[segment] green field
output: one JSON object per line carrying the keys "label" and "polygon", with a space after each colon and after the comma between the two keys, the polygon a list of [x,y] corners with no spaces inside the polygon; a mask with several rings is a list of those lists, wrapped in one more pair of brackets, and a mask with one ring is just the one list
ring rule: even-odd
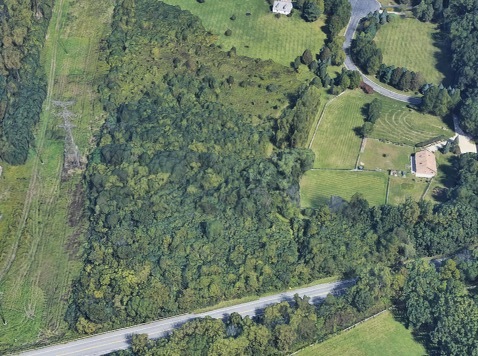
{"label": "green field", "polygon": [[421,356],[426,354],[425,348],[420,344],[414,340],[410,330],[407,330],[404,326],[394,319],[390,312],[385,312],[377,317],[365,322],[350,330],[329,339],[322,343],[307,348],[297,353],[297,355],[302,356],[362,356]]}
{"label": "green field", "polygon": [[[244,0],[240,1],[230,0],[208,0],[204,3],[199,3],[195,0],[163,0],[167,4],[178,5],[183,9],[188,10],[200,18],[205,28],[218,36],[218,42],[226,51],[235,46],[238,54],[254,58],[271,59],[278,63],[288,66],[294,59],[308,48],[317,53],[323,45],[326,36],[320,28],[324,25],[323,18],[313,23],[308,23],[301,19],[297,10],[291,18],[284,16],[276,18],[265,0]],[[232,36],[225,36],[225,32],[229,28],[232,32]],[[233,14],[237,17],[234,21],[230,19]]]}
{"label": "green field", "polygon": [[319,125],[316,136],[312,144],[311,148],[316,155],[314,166],[316,168],[340,168],[353,169],[355,165],[360,148],[361,142],[361,138],[355,133],[354,129],[363,125],[363,117],[361,110],[364,104],[370,102],[374,96],[367,96],[359,90],[346,92],[332,101],[327,107]]}
{"label": "green field", "polygon": [[374,139],[367,139],[364,151],[360,156],[360,162],[364,164],[364,168],[373,170],[377,169],[386,170],[405,170],[409,171],[410,161],[410,156],[414,151],[411,146],[402,146],[386,143],[384,143]]}
{"label": "green field", "polygon": [[361,172],[343,171],[321,170],[314,170],[306,172],[302,179],[300,184],[301,188],[301,205],[304,207],[315,207],[328,202],[331,196],[339,196],[348,200],[356,193],[361,193],[368,200],[371,205],[377,205],[384,204],[385,200],[387,181],[387,174],[378,172]]}
{"label": "green field", "polygon": [[427,179],[421,178],[417,178],[408,174],[406,178],[398,177],[390,177],[390,183],[389,190],[388,203],[394,205],[402,203],[409,197],[415,201],[419,201],[422,197],[428,185]]}
{"label": "green field", "polygon": [[97,67],[99,41],[109,23],[113,2],[86,0],[79,2],[71,0],[58,0],[55,5],[46,43],[42,51],[42,59],[48,79],[48,90],[39,124],[35,133],[35,152],[32,151],[26,165],[19,167],[13,167],[3,164],[3,177],[0,187],[0,208],[2,216],[0,227],[0,311],[8,324],[1,326],[0,343],[0,352],[27,347],[34,344],[54,341],[68,333],[64,319],[72,282],[82,265],[80,251],[87,222],[81,214],[83,206],[81,178],[82,172],[70,172],[67,179],[63,172],[64,130],[60,126],[63,120],[57,116],[54,100],[75,100],[70,110],[77,115],[72,119],[74,140],[83,157],[94,147],[94,136],[102,122],[102,113],[96,92],[99,71]]}
{"label": "green field", "polygon": [[436,24],[421,22],[416,19],[397,17],[391,22],[381,27],[375,38],[376,43],[383,53],[383,64],[405,67],[410,70],[421,72],[428,82],[439,83],[450,76],[450,68],[448,64],[450,59],[445,44],[437,41],[439,30]]}
{"label": "green field", "polygon": [[383,108],[382,115],[376,123],[371,137],[401,144],[413,146],[417,143],[442,135],[452,137],[454,133],[441,118],[427,114],[423,114],[409,108],[403,103],[380,97],[383,103]]}

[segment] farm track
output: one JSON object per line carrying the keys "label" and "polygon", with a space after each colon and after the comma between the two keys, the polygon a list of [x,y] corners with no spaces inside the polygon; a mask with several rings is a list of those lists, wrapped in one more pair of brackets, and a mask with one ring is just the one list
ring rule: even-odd
{"label": "farm track", "polygon": [[[39,133],[36,139],[37,145],[36,149],[37,153],[34,158],[30,183],[27,191],[22,213],[17,230],[14,244],[7,263],[0,272],[0,282],[2,281],[10,269],[16,257],[21,238],[25,231],[25,227],[31,210],[31,206],[34,199],[39,196],[38,191],[39,165],[41,163],[41,155],[44,145],[47,128],[50,123],[51,115],[49,115],[55,78],[56,63],[56,59],[58,44],[56,39],[53,44],[53,49],[52,58],[48,75],[47,94],[44,105],[45,108],[42,123],[40,127]],[[58,32],[60,27],[63,4],[64,0],[60,0],[56,7],[57,11],[57,17],[55,27],[56,32]]]}

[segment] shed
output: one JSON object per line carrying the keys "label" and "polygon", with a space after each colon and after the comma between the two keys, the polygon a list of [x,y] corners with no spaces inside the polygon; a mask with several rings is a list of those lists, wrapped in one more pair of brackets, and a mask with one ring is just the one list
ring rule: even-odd
{"label": "shed", "polygon": [[289,15],[291,13],[293,6],[291,1],[283,0],[281,1],[274,1],[273,7],[272,9],[273,13],[281,14],[285,15]]}

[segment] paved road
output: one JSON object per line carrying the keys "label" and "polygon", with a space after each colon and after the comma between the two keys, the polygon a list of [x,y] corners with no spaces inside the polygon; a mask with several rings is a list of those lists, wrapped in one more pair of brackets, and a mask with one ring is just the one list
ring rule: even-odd
{"label": "paved road", "polygon": [[333,291],[338,291],[352,285],[352,281],[339,282],[322,284],[311,287],[293,290],[271,296],[261,298],[255,301],[250,302],[198,314],[187,314],[158,321],[106,333],[62,344],[44,348],[23,353],[22,355],[35,356],[73,356],[102,355],[117,350],[129,348],[128,339],[129,335],[136,333],[147,333],[150,338],[158,338],[166,335],[175,328],[191,319],[209,316],[213,318],[222,318],[226,315],[236,312],[243,316],[253,316],[259,313],[268,305],[286,300],[290,301],[296,293],[302,296],[306,295],[311,297],[311,303],[316,303]]}
{"label": "paved road", "polygon": [[380,4],[375,0],[349,0],[352,6],[352,15],[345,34],[344,50],[346,54],[345,66],[350,70],[358,70],[362,76],[364,82],[369,85],[378,93],[392,99],[417,105],[421,103],[421,98],[400,94],[385,88],[375,83],[365,76],[356,66],[353,62],[350,56],[350,49],[351,43],[360,20],[369,13],[380,9]]}

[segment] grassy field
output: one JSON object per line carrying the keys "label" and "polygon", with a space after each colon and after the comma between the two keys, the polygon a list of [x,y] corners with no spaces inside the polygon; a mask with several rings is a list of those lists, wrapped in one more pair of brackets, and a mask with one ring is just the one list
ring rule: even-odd
{"label": "grassy field", "polygon": [[65,132],[59,127],[62,121],[56,114],[54,100],[75,100],[70,110],[75,113],[73,135],[82,155],[86,155],[90,150],[94,141],[93,136],[102,122],[101,106],[96,98],[95,89],[98,77],[97,62],[100,37],[104,32],[110,19],[113,1],[100,1],[86,0],[79,2],[71,0],[60,0],[55,3],[54,11],[42,57],[48,79],[48,90],[39,125],[35,133],[36,151],[31,153],[26,165],[19,167],[4,166],[3,182],[0,186],[0,207],[3,218],[0,225],[0,243],[2,253],[0,259],[0,293],[1,311],[8,324],[1,326],[0,343],[0,352],[54,340],[66,333],[64,318],[72,281],[82,265],[80,251],[87,223],[81,214],[83,203],[82,199],[81,172],[72,172],[69,179],[62,178],[64,142]]}
{"label": "grassy field", "polygon": [[[255,58],[270,59],[287,66],[299,55],[301,55],[307,47],[317,54],[324,42],[325,35],[321,29],[324,23],[322,18],[316,22],[308,23],[301,19],[298,12],[294,13],[292,17],[283,16],[276,18],[265,0],[244,0],[240,1],[230,0],[209,0],[202,4],[194,0],[164,0],[168,4],[177,5],[199,17],[202,21],[205,28],[218,36],[218,44],[227,50],[234,46],[238,54]],[[225,32],[229,28],[232,32],[232,36],[225,36]],[[230,19],[233,15],[237,16],[235,20]]]}
{"label": "grassy field", "polygon": [[331,196],[339,196],[348,200],[357,192],[363,194],[371,205],[377,205],[384,204],[385,200],[387,181],[387,174],[378,172],[360,172],[342,171],[320,170],[307,171],[301,181],[301,205],[304,207],[315,207],[328,202]]}
{"label": "grassy field", "polygon": [[[361,139],[354,130],[363,124],[363,116],[361,111],[364,104],[370,102],[374,97],[369,97],[357,90],[347,92],[338,97],[328,105],[318,128],[316,137],[312,143],[311,149],[315,152],[316,156],[314,168],[354,168],[361,144]],[[316,129],[313,126],[312,130]]]}
{"label": "grassy field", "polygon": [[364,169],[400,170],[409,170],[410,162],[410,156],[414,151],[411,146],[401,146],[392,144],[384,143],[374,139],[367,139],[364,151],[360,156],[360,162],[364,164]]}
{"label": "grassy field", "polygon": [[445,78],[450,79],[449,55],[446,45],[438,40],[439,31],[436,24],[421,22],[415,19],[397,17],[395,20],[380,28],[375,39],[378,47],[382,49],[383,57],[383,64],[406,67],[410,70],[421,72],[428,82],[441,83]]}
{"label": "grassy field", "polygon": [[380,97],[383,103],[383,108],[382,115],[376,123],[371,137],[373,138],[386,140],[391,142],[413,146],[418,143],[437,136],[444,135],[450,138],[455,134],[441,118],[427,114],[423,114],[408,108],[403,103]]}
{"label": "grassy field", "polygon": [[398,177],[390,177],[390,183],[389,190],[388,203],[394,205],[402,203],[409,197],[415,201],[419,201],[422,197],[428,185],[427,179],[421,178],[417,178],[409,174],[406,178]]}
{"label": "grassy field", "polygon": [[298,353],[299,356],[335,356],[396,356],[400,355],[407,356],[418,356],[425,355],[426,351],[423,346],[414,340],[410,331],[397,321],[393,317],[388,311],[352,329],[325,341],[325,342],[306,348]]}

